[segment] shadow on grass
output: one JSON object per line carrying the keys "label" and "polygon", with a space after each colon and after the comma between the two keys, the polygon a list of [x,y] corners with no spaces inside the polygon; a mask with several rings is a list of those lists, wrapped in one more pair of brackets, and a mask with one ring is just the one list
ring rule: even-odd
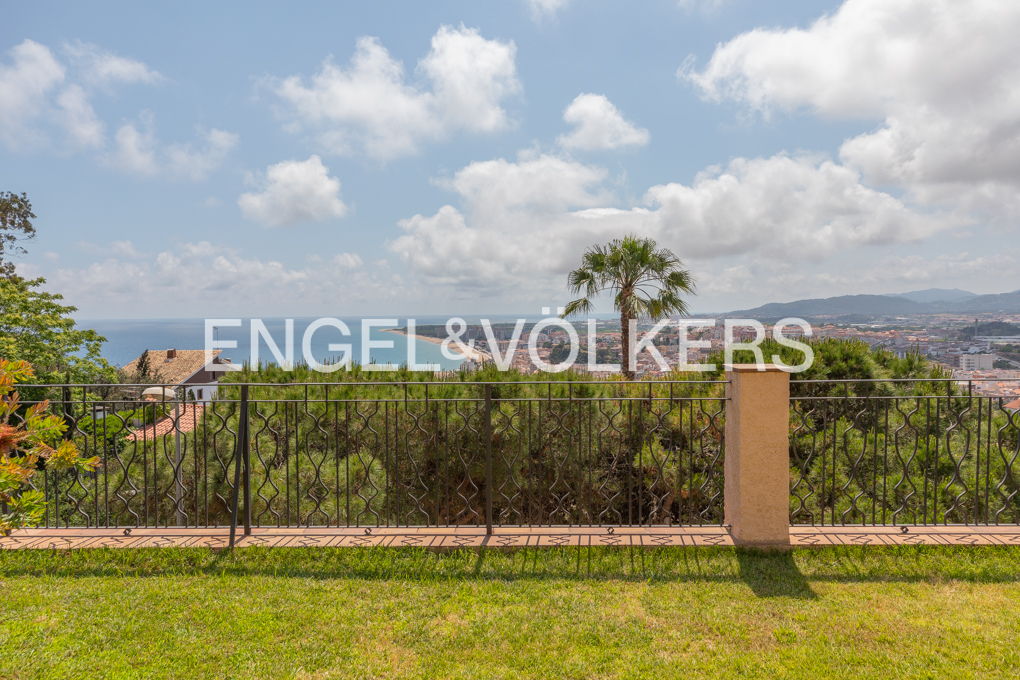
{"label": "shadow on grass", "polygon": [[746,583],[758,597],[789,597],[814,600],[817,596],[811,588],[807,579],[798,566],[791,550],[779,550],[763,552],[737,549],[735,554],[739,567],[740,579]]}
{"label": "shadow on grass", "polygon": [[811,584],[822,582],[936,582],[952,580],[993,583],[1020,583],[1020,547],[930,546],[841,546],[776,552],[714,547],[569,547],[549,548],[470,548],[442,551],[419,548],[246,548],[230,551],[195,548],[99,549],[0,551],[0,578],[23,576],[56,577],[147,577],[151,576],[228,577],[260,576],[286,578],[434,581],[603,580],[745,584],[759,597],[815,597]]}

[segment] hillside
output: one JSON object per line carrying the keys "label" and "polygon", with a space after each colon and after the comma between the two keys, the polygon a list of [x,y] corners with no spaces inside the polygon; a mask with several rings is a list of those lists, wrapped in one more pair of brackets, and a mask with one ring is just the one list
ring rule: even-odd
{"label": "hillside", "polygon": [[977,297],[975,293],[959,289],[928,288],[927,289],[897,294],[889,294],[890,297],[898,297],[921,303],[956,302],[960,302]]}
{"label": "hillside", "polygon": [[[919,299],[890,295],[849,295],[826,298],[803,299],[784,303],[769,303],[755,308],[728,312],[729,317],[743,317],[770,320],[786,317],[799,317],[890,316],[947,313],[1020,313],[1020,290],[1008,293],[980,295],[961,297],[967,292],[941,289],[930,289],[906,294]],[[922,302],[921,299],[943,295],[951,297],[954,292],[958,299]]]}

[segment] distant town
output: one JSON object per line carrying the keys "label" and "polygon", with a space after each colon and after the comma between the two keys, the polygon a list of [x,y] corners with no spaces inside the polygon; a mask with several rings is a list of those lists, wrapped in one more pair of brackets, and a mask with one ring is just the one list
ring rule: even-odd
{"label": "distant town", "polygon": [[[970,295],[964,291],[934,289],[896,296],[854,296],[769,305],[724,316],[733,319],[739,314],[778,322],[769,312],[780,306],[781,313],[795,316],[799,311],[812,324],[813,338],[855,339],[900,357],[917,354],[943,367],[976,394],[1020,396],[1020,386],[1005,381],[1020,379],[1020,311],[979,312],[953,311],[929,313],[926,309],[939,309],[941,293],[965,309]],[[496,350],[502,357],[509,351],[515,331],[514,323],[493,323],[490,330],[497,347],[491,347],[489,337],[479,325],[470,325],[462,338],[473,341],[477,354],[464,363],[464,369],[472,370]],[[593,364],[620,363],[621,334],[619,320],[598,320]],[[557,363],[565,359],[571,350],[566,331],[555,327],[542,329],[536,342],[539,358],[548,363]],[[689,339],[711,342],[709,349],[689,349],[688,363],[705,363],[710,355],[722,348],[724,328],[721,322],[713,327],[691,330]],[[509,366],[523,373],[535,373],[538,369],[529,354],[528,347],[534,322],[522,327]],[[857,306],[862,298],[884,298],[885,306],[898,311],[903,299],[920,298],[927,311],[923,313],[866,313]],[[655,345],[672,366],[675,362],[679,339],[676,325],[668,325],[656,336]],[[637,375],[660,376],[667,373],[646,350],[638,355]],[[592,349],[586,343],[587,329],[584,321],[575,324],[582,345],[574,369],[586,372],[587,355]],[[424,338],[446,338],[446,327],[437,325],[416,327],[415,334]],[[754,340],[754,331],[737,331],[742,341]],[[801,334],[799,330],[787,328],[783,334],[793,339]],[[638,324],[639,333],[647,332],[654,324],[643,322]],[[847,313],[847,301],[853,301],[853,313]],[[603,377],[606,372],[592,371],[593,377]],[[995,297],[1005,299],[1013,293]]]}

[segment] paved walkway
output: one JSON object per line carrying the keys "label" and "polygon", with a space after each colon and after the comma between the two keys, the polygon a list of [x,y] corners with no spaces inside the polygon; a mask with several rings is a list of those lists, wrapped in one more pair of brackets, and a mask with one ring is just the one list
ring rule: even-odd
{"label": "paved walkway", "polygon": [[[557,546],[677,546],[734,545],[726,527],[639,528],[635,527],[575,527],[497,528],[488,538],[483,528],[466,527],[406,528],[255,528],[249,537],[238,530],[237,546],[298,547],[321,547],[422,546],[431,548]],[[194,528],[76,529],[21,529],[8,537],[0,537],[0,549],[70,549],[74,548],[195,547],[224,548],[229,542],[228,528]],[[1020,526],[912,526],[905,532],[899,527],[837,527],[799,526],[791,529],[791,543],[795,546],[858,545],[1020,545]]]}

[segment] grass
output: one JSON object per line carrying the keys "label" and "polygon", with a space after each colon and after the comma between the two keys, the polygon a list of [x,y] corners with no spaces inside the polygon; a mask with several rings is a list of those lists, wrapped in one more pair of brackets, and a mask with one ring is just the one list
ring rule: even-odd
{"label": "grass", "polygon": [[1020,667],[1020,549],[1001,547],[909,547],[829,548],[772,553],[719,549],[564,548],[543,550],[430,552],[417,549],[245,549],[230,553],[196,549],[110,550],[0,552],[0,678],[637,678],[882,678],[1016,678]]}

